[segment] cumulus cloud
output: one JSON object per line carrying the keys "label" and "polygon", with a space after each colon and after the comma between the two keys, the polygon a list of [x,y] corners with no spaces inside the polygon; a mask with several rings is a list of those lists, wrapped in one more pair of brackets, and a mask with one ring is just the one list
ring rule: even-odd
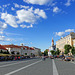
{"label": "cumulus cloud", "polygon": [[15,10],[12,6],[11,9],[11,10]]}
{"label": "cumulus cloud", "polygon": [[7,24],[0,21],[0,34],[3,34],[3,30],[7,28]]}
{"label": "cumulus cloud", "polygon": [[20,23],[24,22],[32,24],[36,23],[36,22],[40,17],[45,19],[46,17],[46,15],[44,11],[42,10],[37,9],[33,10],[33,7],[29,8],[28,10],[22,9],[23,10],[19,10],[15,13],[17,13],[17,18],[20,20],[16,22]]}
{"label": "cumulus cloud", "polygon": [[39,15],[41,17],[45,19],[46,17],[47,19],[47,17],[44,11],[39,9],[35,9],[34,13]]}
{"label": "cumulus cloud", "polygon": [[20,27],[25,28],[33,28],[33,27],[32,23],[30,26],[24,25],[20,25]]}
{"label": "cumulus cloud", "polygon": [[16,3],[13,3],[16,8],[21,8],[28,9],[29,7],[30,6],[20,5]]}
{"label": "cumulus cloud", "polygon": [[52,3],[53,0],[23,0],[24,2],[32,4],[44,5]]}
{"label": "cumulus cloud", "polygon": [[56,32],[55,34],[58,36],[62,36],[69,32],[70,34],[70,32],[74,32],[74,29],[68,29],[63,32]]}
{"label": "cumulus cloud", "polygon": [[65,3],[66,6],[70,6],[71,4],[71,0],[67,0],[67,3]]}
{"label": "cumulus cloud", "polygon": [[64,32],[56,32],[56,35],[58,36],[62,36],[66,33]]}
{"label": "cumulus cloud", "polygon": [[20,6],[16,3],[12,3],[16,6],[15,7],[19,8]]}
{"label": "cumulus cloud", "polygon": [[6,29],[7,28],[7,24],[0,21],[0,28],[2,29]]}
{"label": "cumulus cloud", "polygon": [[15,28],[19,27],[18,26],[16,22],[15,16],[14,16],[10,14],[5,13],[1,13],[1,19],[3,19],[6,23]]}
{"label": "cumulus cloud", "polygon": [[35,23],[37,18],[38,18],[38,17],[34,15],[34,13],[28,10],[21,9],[23,10],[19,10],[15,13],[17,13],[17,18],[19,19],[18,23],[26,22],[29,23]]}
{"label": "cumulus cloud", "polygon": [[54,13],[57,13],[61,11],[58,7],[54,7],[53,10]]}
{"label": "cumulus cloud", "polygon": [[68,29],[66,30],[64,31],[66,32],[74,32],[74,29]]}

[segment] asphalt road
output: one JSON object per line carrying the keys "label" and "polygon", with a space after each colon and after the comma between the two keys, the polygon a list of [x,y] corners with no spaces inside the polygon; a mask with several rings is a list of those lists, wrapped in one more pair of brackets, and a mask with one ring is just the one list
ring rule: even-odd
{"label": "asphalt road", "polygon": [[19,61],[12,61],[0,62],[0,75],[75,75],[75,62],[67,62],[56,59],[49,59],[49,58],[44,61],[41,61],[43,60],[36,58],[38,59],[31,59]]}

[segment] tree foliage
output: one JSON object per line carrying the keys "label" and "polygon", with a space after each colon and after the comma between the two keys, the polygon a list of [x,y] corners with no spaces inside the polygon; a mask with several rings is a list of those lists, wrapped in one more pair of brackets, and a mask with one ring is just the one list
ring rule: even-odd
{"label": "tree foliage", "polygon": [[56,54],[59,55],[61,51],[60,52],[59,48],[57,48]]}
{"label": "tree foliage", "polygon": [[69,45],[67,44],[64,46],[65,52],[63,53],[68,54],[69,53],[71,48],[73,48]]}
{"label": "tree foliage", "polygon": [[74,56],[75,54],[75,47],[72,47],[71,52]]}
{"label": "tree foliage", "polygon": [[50,51],[52,55],[56,55],[56,51],[52,50]]}
{"label": "tree foliage", "polygon": [[1,53],[3,53],[2,49],[0,52]]}
{"label": "tree foliage", "polygon": [[44,55],[47,56],[48,56],[48,49],[47,49],[44,51]]}

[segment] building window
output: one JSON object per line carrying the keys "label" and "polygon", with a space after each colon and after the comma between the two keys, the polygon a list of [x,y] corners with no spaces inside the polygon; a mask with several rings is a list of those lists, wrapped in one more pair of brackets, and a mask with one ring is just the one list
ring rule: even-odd
{"label": "building window", "polygon": [[24,54],[27,55],[27,53]]}

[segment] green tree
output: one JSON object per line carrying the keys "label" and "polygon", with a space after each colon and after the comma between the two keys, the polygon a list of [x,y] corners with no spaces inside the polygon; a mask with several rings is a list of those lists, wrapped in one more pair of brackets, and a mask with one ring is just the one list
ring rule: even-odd
{"label": "green tree", "polygon": [[67,44],[64,46],[65,52],[63,53],[68,54],[70,52],[71,46]]}
{"label": "green tree", "polygon": [[74,56],[75,54],[75,47],[72,47],[71,52]]}
{"label": "green tree", "polygon": [[47,49],[44,51],[44,55],[47,56],[48,56],[48,49]]}
{"label": "green tree", "polygon": [[59,55],[61,51],[60,52],[59,48],[57,48],[56,54]]}
{"label": "green tree", "polygon": [[10,54],[8,50],[7,49],[7,54]]}
{"label": "green tree", "polygon": [[3,53],[2,49],[0,52],[1,53]]}
{"label": "green tree", "polygon": [[52,55],[56,55],[56,51],[52,50],[50,51]]}

